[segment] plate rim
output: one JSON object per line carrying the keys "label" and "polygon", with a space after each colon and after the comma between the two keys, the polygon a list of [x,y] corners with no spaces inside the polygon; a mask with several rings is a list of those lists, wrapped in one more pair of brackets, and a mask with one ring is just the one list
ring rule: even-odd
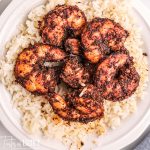
{"label": "plate rim", "polygon": [[[130,131],[124,136],[120,139],[115,141],[113,144],[114,145],[118,144],[115,148],[119,149],[123,148],[131,143],[137,139],[145,130],[150,124],[150,122],[148,121],[147,121],[150,116],[150,107],[147,111],[147,112],[141,120],[141,121],[134,129]],[[9,118],[3,109],[1,105],[0,106],[0,112],[1,114],[0,118],[1,122],[6,129],[15,137],[16,137],[20,142],[22,138],[23,139],[29,140],[30,138],[25,135],[18,129],[14,125]],[[17,1],[19,0],[12,0],[10,3],[3,12],[0,17],[1,20],[0,25],[0,34],[3,27],[5,23],[6,23],[8,18],[11,17],[11,14],[15,8],[19,7],[21,3],[25,2],[23,0]],[[25,144],[28,146],[33,149],[37,149],[36,150],[38,149],[36,148],[31,145]],[[39,149],[43,149],[43,147],[41,143],[39,146]],[[46,148],[44,145],[44,149],[46,150],[49,149],[54,150],[51,148]],[[131,134],[133,134],[133,136],[136,132],[136,136],[135,136],[131,138]],[[1,94],[0,95],[0,99],[2,99]],[[145,20],[143,17],[142,18]],[[122,144],[121,142],[122,140]],[[124,140],[125,139],[127,140]]]}

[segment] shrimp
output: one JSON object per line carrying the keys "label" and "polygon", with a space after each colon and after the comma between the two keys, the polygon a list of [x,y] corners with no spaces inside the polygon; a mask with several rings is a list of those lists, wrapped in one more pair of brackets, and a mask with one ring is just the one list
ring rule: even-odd
{"label": "shrimp", "polygon": [[132,58],[130,57],[126,54],[120,53],[116,53],[118,54],[112,54],[107,58],[100,64],[99,65],[96,72],[95,83],[96,86],[101,89],[101,96],[106,99],[109,100],[116,101],[120,101],[125,99],[132,95],[136,90],[139,85],[140,77],[138,73],[133,65]]}
{"label": "shrimp", "polygon": [[70,54],[79,55],[80,53],[80,43],[78,39],[72,38],[68,38],[65,43],[65,48],[66,52],[69,52]]}
{"label": "shrimp", "polygon": [[16,78],[16,81],[22,85],[27,90],[35,94],[45,94],[49,92],[53,92],[54,91],[58,81],[58,75],[57,70],[55,67],[51,68],[44,66],[44,62],[50,62],[50,61],[54,62],[63,60],[66,56],[65,52],[62,50],[58,48],[51,46],[43,44],[37,44],[33,46],[30,46],[22,51],[17,58],[14,70],[14,74]]}
{"label": "shrimp", "polygon": [[89,78],[89,74],[85,67],[81,64],[83,63],[80,63],[79,58],[77,56],[73,56],[66,60],[64,67],[63,66],[62,72],[60,76],[61,79],[66,83],[73,88],[79,88],[86,85],[86,83],[88,83]]}
{"label": "shrimp", "polygon": [[84,48],[84,54],[87,59],[92,63],[98,63],[100,59],[102,59],[105,55],[110,53],[110,50],[117,51],[121,50],[124,46],[123,46],[125,41],[128,36],[129,35],[127,31],[123,29],[120,25],[112,20],[105,18],[96,18],[87,24],[82,33],[81,38],[82,44]]}
{"label": "shrimp", "polygon": [[84,114],[88,114],[91,113],[97,109],[97,106],[99,106],[99,104],[102,104],[102,98],[98,88],[96,87],[92,84],[88,84],[88,85],[85,86],[87,87],[84,87],[78,90],[73,91],[70,95],[70,93],[68,94],[66,99],[70,100],[75,108],[79,111]]}
{"label": "shrimp", "polygon": [[77,6],[73,6],[59,5],[60,6],[56,6],[54,10],[50,11],[44,18],[43,22],[41,24],[41,35],[44,43],[57,46],[62,47],[63,43],[68,36],[72,36],[75,37],[80,35],[84,26],[85,26],[86,22],[86,18],[84,14]]}
{"label": "shrimp", "polygon": [[[57,114],[63,119],[67,121],[74,121],[78,122],[87,123],[91,121],[93,121],[97,119],[101,119],[103,117],[104,113],[103,101],[99,102],[87,96],[88,97],[80,97],[75,93],[68,94],[65,98],[67,99],[62,98],[61,96],[57,94],[53,94],[49,97],[47,97],[47,98],[53,109],[56,114]],[[76,102],[73,102],[74,101]]]}

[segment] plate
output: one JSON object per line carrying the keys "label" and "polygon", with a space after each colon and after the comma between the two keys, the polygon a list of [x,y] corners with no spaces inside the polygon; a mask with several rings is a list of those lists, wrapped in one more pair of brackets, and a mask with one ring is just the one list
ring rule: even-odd
{"label": "plate", "polygon": [[[150,99],[149,101],[150,93],[150,83],[148,83],[147,91],[143,98],[140,102],[138,106],[137,112],[132,115],[126,119],[122,121],[122,123],[120,127],[113,131],[109,131],[106,135],[102,136],[98,139],[99,143],[95,149],[102,149],[106,150],[113,149],[120,149],[126,146],[138,138],[147,127],[150,123]],[[17,138],[22,141],[22,140],[29,146],[34,149],[51,150],[55,149],[56,150],[65,150],[66,148],[60,142],[53,139],[48,141],[44,138],[40,137],[35,137],[37,136],[27,134],[22,128],[19,119],[19,115],[15,108],[12,107],[11,102],[11,98],[5,87],[1,83],[0,86],[0,117],[1,121],[6,128]],[[4,55],[4,47],[7,41],[9,41],[13,35],[15,35],[18,31],[18,27],[20,23],[24,20],[31,9],[44,2],[40,0],[35,0],[33,1],[29,0],[23,1],[25,0],[13,0],[1,16],[0,19],[0,56]],[[138,25],[142,28],[142,37],[144,42],[144,46],[147,51],[148,56],[150,56],[150,44],[149,40],[150,30],[150,18],[149,20],[150,13],[143,5],[140,1],[136,0],[133,4],[134,8],[133,10],[138,21]],[[31,140],[38,142],[38,147],[30,143]],[[150,57],[148,58],[150,63]],[[150,78],[150,72],[149,74],[149,80]]]}

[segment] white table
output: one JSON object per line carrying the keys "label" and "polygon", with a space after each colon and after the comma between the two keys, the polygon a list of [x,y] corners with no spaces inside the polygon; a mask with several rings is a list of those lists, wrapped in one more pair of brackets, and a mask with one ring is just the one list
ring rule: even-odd
{"label": "white table", "polygon": [[[0,122],[0,150],[22,150],[22,148],[14,148],[17,147],[16,145],[19,145],[21,144],[16,138],[11,135],[12,134],[8,132]],[[150,125],[147,130],[134,142],[125,148],[123,149],[126,150],[133,150],[135,146],[139,144],[143,139],[150,131]],[[3,11],[11,1],[12,0],[0,0],[0,15]],[[150,1],[148,0],[142,0],[147,7],[150,8]],[[17,144],[12,147],[10,147],[10,145],[8,143],[12,142],[13,139],[14,143]],[[24,147],[23,150],[31,150],[30,148],[26,147]],[[7,146],[3,147],[4,143],[6,143],[5,145]]]}

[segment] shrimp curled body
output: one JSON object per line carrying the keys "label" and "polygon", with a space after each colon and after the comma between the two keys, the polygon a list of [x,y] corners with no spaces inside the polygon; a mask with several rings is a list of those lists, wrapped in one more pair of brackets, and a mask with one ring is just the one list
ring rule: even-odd
{"label": "shrimp curled body", "polygon": [[45,66],[44,67],[44,62],[50,62],[50,61],[54,62],[59,61],[64,59],[66,55],[62,49],[56,48],[55,47],[43,44],[36,44],[38,45],[30,46],[30,47],[23,50],[19,55],[16,62],[14,70],[16,81],[29,91],[35,94],[45,94],[49,92],[54,92],[55,88],[55,87],[57,84],[58,77],[56,68],[51,67],[53,68],[49,68]]}
{"label": "shrimp curled body", "polygon": [[80,35],[83,28],[86,23],[86,18],[83,12],[76,6],[73,6],[57,5],[54,10],[50,11],[45,17],[43,22],[41,26],[41,35],[44,43],[45,43],[56,46],[62,46],[63,43],[65,39],[69,36],[75,36],[75,37]]}
{"label": "shrimp curled body", "polygon": [[[56,94],[52,94],[51,97],[47,97],[55,113],[57,114],[63,119],[67,121],[75,121],[85,123],[89,123],[87,122],[93,121],[97,119],[101,119],[103,117],[104,113],[103,102],[99,100],[99,101],[91,98],[93,98],[92,93],[93,95],[93,89],[90,84],[88,88],[87,86],[88,91],[85,90],[82,96],[78,95],[78,92],[74,92],[66,95],[65,99],[60,96],[61,95]],[[90,90],[91,88],[91,92]]]}
{"label": "shrimp curled body", "polygon": [[133,94],[136,90],[139,84],[140,78],[140,77],[138,73],[132,63],[131,59],[128,55],[120,53],[116,53],[118,54],[112,54],[107,58],[100,64],[99,64],[98,68],[96,72],[96,77],[95,82],[96,86],[102,90],[102,97],[103,97],[108,100],[117,101],[123,100],[126,98],[127,98]]}
{"label": "shrimp curled body", "polygon": [[84,67],[82,63],[80,63],[79,58],[76,56],[72,56],[74,57],[71,57],[66,61],[61,73],[60,78],[66,83],[73,88],[81,88],[79,87],[84,86],[89,82],[89,78],[90,76],[88,72],[85,67]]}
{"label": "shrimp curled body", "polygon": [[125,30],[117,23],[112,20],[105,18],[96,18],[87,24],[87,25],[84,29],[81,36],[82,44],[85,50],[84,49],[84,54],[87,59],[92,63],[98,63],[100,59],[101,59],[105,56],[104,55],[109,53],[110,51],[110,49],[114,51],[118,51],[118,50],[122,49],[125,41],[128,36],[128,32]]}

